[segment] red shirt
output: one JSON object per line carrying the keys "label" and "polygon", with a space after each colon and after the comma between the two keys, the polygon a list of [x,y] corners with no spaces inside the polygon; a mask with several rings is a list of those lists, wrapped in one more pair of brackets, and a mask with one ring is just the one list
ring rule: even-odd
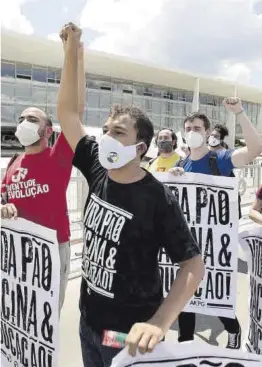
{"label": "red shirt", "polygon": [[18,216],[34,222],[57,231],[57,237],[59,243],[67,242],[70,237],[70,229],[68,212],[67,208],[66,191],[71,177],[73,153],[62,132],[52,148],[48,147],[43,152],[36,154],[29,154],[23,153],[17,157],[6,172],[2,182],[2,188],[1,190],[3,199],[9,203],[13,203],[16,207],[18,212]]}
{"label": "red shirt", "polygon": [[262,200],[262,186],[261,184],[258,190],[257,189],[256,195],[257,199]]}

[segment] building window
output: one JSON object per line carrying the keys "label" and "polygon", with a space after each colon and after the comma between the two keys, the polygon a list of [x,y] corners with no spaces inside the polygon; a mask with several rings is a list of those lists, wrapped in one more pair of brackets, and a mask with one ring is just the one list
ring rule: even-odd
{"label": "building window", "polygon": [[101,111],[100,114],[100,124],[97,126],[101,126],[101,127],[105,125],[105,124],[108,119],[109,115],[109,111],[105,112],[106,111]]}
{"label": "building window", "polygon": [[17,80],[16,84],[15,85],[15,97],[16,101],[26,102],[30,102],[31,104],[32,98],[32,87],[30,82],[26,82],[25,80]]}
{"label": "building window", "polygon": [[7,101],[12,102],[14,99],[14,84],[1,82],[1,96],[3,101]]}
{"label": "building window", "polygon": [[100,126],[100,115],[99,111],[92,111],[88,110],[87,122],[87,126],[91,126],[98,127]]}
{"label": "building window", "polygon": [[16,78],[21,79],[31,80],[32,74],[32,66],[27,64],[16,63]]}
{"label": "building window", "polygon": [[10,63],[2,62],[1,63],[1,76],[7,78],[15,78],[15,65]]}
{"label": "building window", "polygon": [[141,95],[142,96],[144,92],[144,86],[142,85],[134,84],[133,89],[134,93],[138,95]]}
{"label": "building window", "polygon": [[100,97],[99,93],[94,92],[92,91],[88,91],[88,96],[87,101],[88,107],[93,108],[99,108],[99,97]]}
{"label": "building window", "polygon": [[157,98],[161,98],[162,96],[162,89],[154,88],[152,88],[152,91],[153,97]]}
{"label": "building window", "polygon": [[[110,108],[111,104],[111,93],[105,93],[101,92],[100,97],[100,108],[104,109],[107,108],[107,109]],[[90,104],[90,107],[99,107],[97,106],[91,106]],[[98,97],[99,99],[99,96]]]}
{"label": "building window", "polygon": [[39,68],[33,67],[32,73],[32,77],[33,81],[43,82],[46,83],[47,79],[47,69],[41,68]]}
{"label": "building window", "polygon": [[112,99],[112,105],[118,104],[116,105],[122,105],[122,100],[121,96],[117,95],[118,94],[113,94]]}
{"label": "building window", "polygon": [[33,87],[32,98],[33,105],[37,104],[41,104],[46,105],[47,103],[47,89],[46,87],[42,87],[38,86],[40,87]]}
{"label": "building window", "polygon": [[2,104],[1,107],[1,118],[2,122],[13,122],[15,124],[14,107],[14,105],[6,105]]}
{"label": "building window", "polygon": [[124,94],[123,92],[122,99],[122,105],[125,106],[131,106],[133,103],[133,95],[131,94]]}
{"label": "building window", "polygon": [[152,113],[155,114],[161,114],[161,103],[160,101],[156,101],[152,100]]}
{"label": "building window", "polygon": [[152,119],[153,125],[155,130],[160,130],[161,126],[161,117],[159,116],[152,115]]}
{"label": "building window", "polygon": [[48,68],[47,73],[47,81],[48,83],[55,84],[56,82],[56,73],[54,69]]}
{"label": "building window", "polygon": [[123,83],[122,88],[123,93],[129,94],[133,94],[133,85],[129,84],[124,84]]}
{"label": "building window", "polygon": [[143,109],[143,98],[139,97],[134,97],[133,100],[133,104],[135,107]]}
{"label": "building window", "polygon": [[144,100],[144,110],[147,112],[152,112],[152,99],[146,98]]}
{"label": "building window", "polygon": [[56,104],[57,102],[58,88],[60,88],[56,85],[48,85],[47,88],[47,103],[50,104]]}
{"label": "building window", "polygon": [[152,88],[148,87],[144,87],[144,90],[143,95],[145,96],[152,97],[153,93]]}

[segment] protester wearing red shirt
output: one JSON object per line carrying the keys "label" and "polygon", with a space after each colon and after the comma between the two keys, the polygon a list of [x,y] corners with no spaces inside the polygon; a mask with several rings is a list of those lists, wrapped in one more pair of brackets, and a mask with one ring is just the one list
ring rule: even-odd
{"label": "protester wearing red shirt", "polygon": [[[53,147],[48,147],[48,142],[53,132],[52,126],[52,122],[45,112],[37,108],[32,107],[23,111],[19,119],[19,123],[16,132],[16,136],[20,142],[25,148],[25,152],[10,161],[2,182],[1,197],[2,195],[1,214],[1,218],[14,218],[21,217],[46,227],[56,230],[59,245],[60,263],[60,289],[59,306],[60,312],[63,305],[68,278],[70,263],[70,225],[67,207],[66,192],[70,180],[72,167],[72,161],[74,153],[61,132]],[[83,48],[81,44],[79,52],[79,118],[81,122],[84,110],[85,92],[84,62],[83,64]]]}

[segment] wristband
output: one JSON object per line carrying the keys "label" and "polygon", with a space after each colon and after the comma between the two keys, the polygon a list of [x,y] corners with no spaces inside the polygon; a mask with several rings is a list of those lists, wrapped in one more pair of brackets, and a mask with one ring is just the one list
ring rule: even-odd
{"label": "wristband", "polygon": [[243,113],[244,112],[246,111],[243,109],[242,110],[236,113],[235,112],[235,116],[237,116]]}

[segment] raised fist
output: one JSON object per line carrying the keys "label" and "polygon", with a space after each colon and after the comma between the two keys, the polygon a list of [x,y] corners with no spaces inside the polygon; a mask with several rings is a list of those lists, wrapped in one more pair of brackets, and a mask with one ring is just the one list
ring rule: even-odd
{"label": "raised fist", "polygon": [[80,43],[81,36],[82,34],[82,30],[74,24],[70,22],[62,27],[60,34],[60,37],[63,43],[64,47],[64,49],[68,41],[73,42]]}
{"label": "raised fist", "polygon": [[244,110],[243,109],[242,103],[240,99],[236,97],[228,97],[224,99],[222,103],[223,103],[224,107],[228,110],[236,114]]}

